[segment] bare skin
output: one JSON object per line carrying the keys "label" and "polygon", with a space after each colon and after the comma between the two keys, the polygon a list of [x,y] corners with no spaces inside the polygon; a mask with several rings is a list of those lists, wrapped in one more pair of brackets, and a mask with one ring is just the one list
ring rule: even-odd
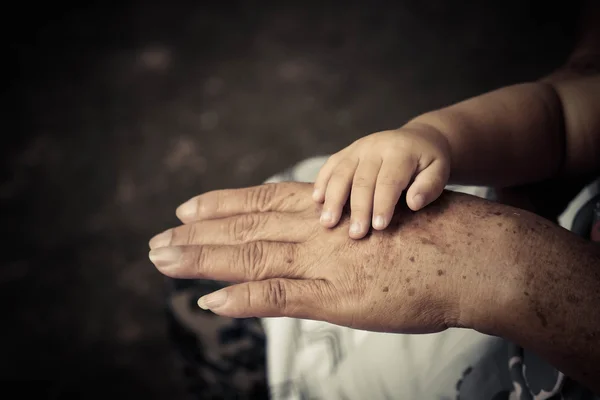
{"label": "bare skin", "polygon": [[562,371],[592,388],[599,391],[600,324],[600,248],[532,213],[467,195],[445,193],[428,208],[415,213],[405,208],[397,213],[389,230],[372,232],[365,240],[355,241],[347,236],[349,218],[345,216],[339,227],[328,229],[321,226],[317,217],[322,209],[310,199],[311,184],[283,183],[244,189],[211,192],[195,198],[178,209],[178,216],[185,224],[160,234],[151,240],[150,258],[164,275],[179,278],[198,278],[240,282],[201,299],[199,305],[221,315],[235,317],[267,317],[282,316],[322,320],[355,328],[378,331],[412,333],[438,332],[450,327],[465,327],[509,339],[537,352]]}

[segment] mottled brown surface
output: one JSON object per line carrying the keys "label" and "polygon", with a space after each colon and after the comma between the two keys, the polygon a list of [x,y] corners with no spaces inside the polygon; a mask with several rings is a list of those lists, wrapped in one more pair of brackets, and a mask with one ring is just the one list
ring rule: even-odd
{"label": "mottled brown surface", "polygon": [[131,2],[109,9],[94,3],[76,10],[48,9],[5,13],[19,23],[4,35],[15,69],[8,80],[9,116],[18,123],[4,125],[0,190],[4,238],[0,274],[1,306],[0,379],[44,381],[55,398],[70,392],[81,398],[105,398],[116,395],[140,398],[183,398],[181,373],[167,341],[163,311],[163,279],[147,260],[147,241],[151,235],[175,223],[174,208],[187,197],[206,190],[252,185],[301,158],[335,151],[363,134],[397,126],[416,114],[510,82],[523,81],[547,72],[566,56],[569,26],[556,18],[571,15],[564,8],[541,14],[536,4],[510,1],[494,6],[465,6],[443,1],[426,2],[409,0],[382,6],[367,2],[359,6],[326,6],[322,2],[283,6],[276,1],[256,7],[242,2],[235,6],[166,2]]}

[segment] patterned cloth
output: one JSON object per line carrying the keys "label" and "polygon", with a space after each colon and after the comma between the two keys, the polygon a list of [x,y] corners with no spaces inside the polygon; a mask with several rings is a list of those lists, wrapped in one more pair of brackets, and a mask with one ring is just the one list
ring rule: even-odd
{"label": "patterned cloth", "polygon": [[254,318],[244,319],[235,319],[222,317],[201,309],[197,305],[197,298],[223,287],[222,283],[205,281],[184,281],[167,279],[170,290],[167,308],[171,338],[182,360],[183,372],[188,379],[188,389],[193,398],[210,400],[215,399],[263,399],[268,398],[265,367],[265,339],[259,320]]}

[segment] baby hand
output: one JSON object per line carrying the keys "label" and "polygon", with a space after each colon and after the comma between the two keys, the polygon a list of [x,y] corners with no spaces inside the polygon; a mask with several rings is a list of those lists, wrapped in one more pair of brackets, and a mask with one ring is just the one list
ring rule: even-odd
{"label": "baby hand", "polygon": [[330,157],[320,171],[314,185],[313,200],[324,204],[320,222],[325,226],[331,228],[338,223],[342,214],[342,210],[350,194],[351,221],[349,236],[356,239],[364,237],[368,231],[371,219],[373,228],[381,231],[389,225],[396,205],[403,191],[410,185],[406,198],[407,205],[414,211],[419,210],[439,197],[448,181],[450,173],[450,147],[448,141],[438,130],[426,125],[411,125],[398,130],[378,132],[362,138]]}

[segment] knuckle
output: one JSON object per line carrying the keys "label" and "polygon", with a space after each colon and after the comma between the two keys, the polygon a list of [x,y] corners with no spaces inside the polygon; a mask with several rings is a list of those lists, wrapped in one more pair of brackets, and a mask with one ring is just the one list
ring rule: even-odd
{"label": "knuckle", "polygon": [[287,293],[287,289],[285,284],[283,280],[279,279],[271,279],[273,280],[267,281],[265,297],[267,302],[272,306],[280,310],[285,310],[288,304]]}
{"label": "knuckle", "polygon": [[291,246],[287,246],[285,253],[286,261],[287,264],[293,264],[297,259],[296,249],[296,245],[289,245]]}
{"label": "knuckle", "polygon": [[260,242],[255,242],[251,244],[249,254],[250,252],[250,259],[253,266],[256,271],[256,267],[263,265],[264,258],[265,254],[264,247],[264,243]]}
{"label": "knuckle", "polygon": [[359,145],[363,144],[369,140],[370,136],[366,136],[362,137],[353,141],[348,147],[351,148],[361,146]]}
{"label": "knuckle", "polygon": [[425,190],[429,191],[433,190],[438,186],[440,185],[441,180],[436,177],[430,177],[428,178],[423,180],[420,186]]}
{"label": "knuckle", "polygon": [[356,161],[353,159],[347,157],[342,160],[341,160],[336,169],[337,172],[341,172],[345,174],[354,169],[356,165]]}
{"label": "knuckle", "polygon": [[202,199],[199,199],[197,208],[200,215],[210,215],[214,213],[217,214],[221,213],[223,210],[223,205],[226,201],[224,191],[214,191],[202,195]]}
{"label": "knuckle", "polygon": [[425,189],[432,190],[436,190],[443,189],[443,188],[445,181],[445,177],[439,174],[432,174],[423,179],[423,183],[421,184]]}
{"label": "knuckle", "polygon": [[241,250],[243,253],[241,257],[243,272],[244,270],[244,276],[248,279],[261,279],[262,269],[263,264],[264,251],[264,247],[263,243],[259,242],[254,242],[242,247]]}
{"label": "knuckle", "polygon": [[403,185],[403,180],[396,177],[389,175],[388,177],[387,175],[379,178],[377,184],[379,186],[386,187],[390,188],[391,187],[395,188],[400,186]]}
{"label": "knuckle", "polygon": [[195,224],[190,224],[188,227],[187,231],[187,235],[186,239],[185,244],[193,244],[196,242],[197,234],[197,225]]}
{"label": "knuckle", "polygon": [[392,145],[387,147],[383,151],[383,155],[386,157],[392,157],[397,156],[401,154],[410,155],[414,154],[417,150],[417,146],[414,140],[409,139],[404,137],[400,137]]}
{"label": "knuckle", "polygon": [[254,307],[254,301],[255,291],[251,289],[251,287],[247,285],[244,285],[246,294],[246,302],[249,309],[253,309]]}
{"label": "knuckle", "polygon": [[397,200],[390,198],[384,198],[374,203],[373,210],[372,214],[377,215],[382,215],[389,220],[393,215],[395,208],[397,204]]}
{"label": "knuckle", "polygon": [[353,187],[356,188],[371,188],[375,185],[374,184],[373,180],[368,178],[368,177],[360,175],[356,175],[354,178],[353,183]]}
{"label": "knuckle", "polygon": [[245,242],[250,241],[252,237],[258,226],[258,219],[256,215],[250,214],[240,216],[236,217],[229,226],[229,233],[230,237],[239,242]]}
{"label": "knuckle", "polygon": [[337,164],[340,160],[341,156],[340,152],[332,154],[327,160],[326,163],[330,163]]}
{"label": "knuckle", "polygon": [[297,244],[292,244],[285,246],[282,255],[284,259],[282,261],[289,267],[290,271],[294,271],[299,272],[300,266],[296,264],[299,259],[297,255]]}
{"label": "knuckle", "polygon": [[350,183],[352,181],[351,170],[350,168],[344,167],[337,167],[333,172],[331,176],[331,182],[337,182],[345,185],[346,184]]}
{"label": "knuckle", "polygon": [[206,269],[209,264],[207,261],[208,253],[208,249],[203,246],[199,246],[195,251],[194,255],[193,266],[196,272],[196,277],[201,278],[206,275]]}
{"label": "knuckle", "polygon": [[351,145],[353,147],[369,146],[377,142],[378,137],[378,133],[376,132],[377,133],[372,133],[355,140]]}
{"label": "knuckle", "polygon": [[271,206],[273,198],[275,194],[276,186],[275,184],[267,184],[256,187],[252,190],[248,191],[247,196],[247,203],[248,209],[257,210],[261,212],[269,210]]}
{"label": "knuckle", "polygon": [[367,213],[367,208],[364,204],[360,203],[352,203],[351,206],[352,216],[357,217],[364,217]]}
{"label": "knuckle", "polygon": [[440,161],[440,171],[437,175],[441,182],[444,183],[449,179],[451,167],[450,168],[449,162],[445,161]]}
{"label": "knuckle", "polygon": [[348,180],[348,176],[347,175],[343,169],[336,168],[332,173],[331,176],[330,180],[330,184],[340,182],[344,182]]}

